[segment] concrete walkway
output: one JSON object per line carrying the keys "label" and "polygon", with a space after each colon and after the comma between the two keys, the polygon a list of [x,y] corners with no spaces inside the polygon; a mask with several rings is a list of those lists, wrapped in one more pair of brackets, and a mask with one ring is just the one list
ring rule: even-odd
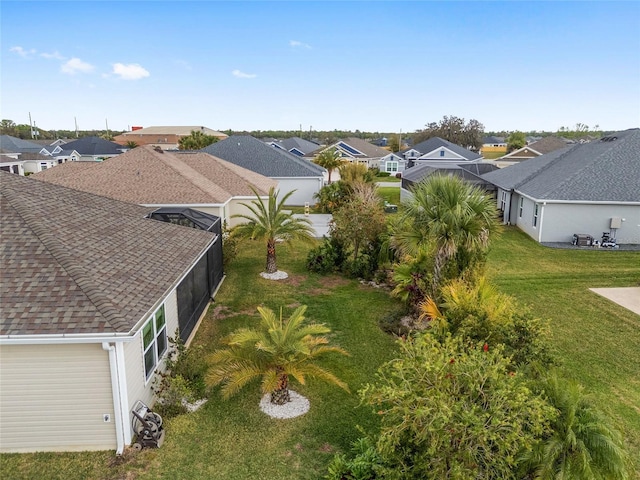
{"label": "concrete walkway", "polygon": [[379,187],[395,187],[400,188],[401,186],[401,182],[387,182],[379,181],[381,182],[376,182],[376,185]]}
{"label": "concrete walkway", "polygon": [[626,287],[624,288],[590,288],[591,291],[608,299],[639,315],[640,315],[640,287]]}
{"label": "concrete walkway", "polygon": [[312,223],[312,228],[314,229],[316,238],[321,238],[324,236],[329,236],[329,223],[332,219],[332,214],[311,214],[307,216],[303,214],[294,214],[294,217],[299,218],[305,218],[309,219]]}

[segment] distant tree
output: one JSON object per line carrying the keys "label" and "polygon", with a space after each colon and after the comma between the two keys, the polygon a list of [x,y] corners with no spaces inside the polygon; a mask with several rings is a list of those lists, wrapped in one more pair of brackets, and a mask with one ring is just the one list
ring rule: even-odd
{"label": "distant tree", "polygon": [[327,149],[320,153],[313,161],[316,164],[326,169],[328,173],[328,183],[331,184],[331,175],[333,170],[341,166],[345,162],[340,156],[336,149]]}
{"label": "distant tree", "polygon": [[484,127],[479,121],[472,119],[465,123],[465,119],[453,116],[444,116],[440,123],[432,122],[426,125],[425,129],[416,131],[413,135],[413,143],[416,144],[433,137],[439,137],[466,148],[478,152],[482,145],[482,138],[484,134]]}
{"label": "distant tree", "polygon": [[197,130],[193,130],[189,136],[182,137],[179,141],[179,150],[199,150],[208,146],[218,141],[218,138],[214,136],[205,134],[201,131]]}
{"label": "distant tree", "polygon": [[12,120],[8,119],[2,119],[0,122],[0,130],[1,134],[14,136],[16,131],[16,125]]}
{"label": "distant tree", "polygon": [[524,133],[519,131],[514,131],[508,136],[507,141],[507,151],[510,152],[520,149],[526,145],[526,137]]}
{"label": "distant tree", "polygon": [[390,138],[388,145],[389,149],[394,153],[399,152],[401,148],[399,136],[395,135]]}
{"label": "distant tree", "polygon": [[210,357],[211,367],[204,380],[210,385],[222,384],[222,393],[225,398],[229,398],[254,379],[262,378],[261,387],[263,393],[270,393],[271,403],[281,405],[290,401],[289,386],[289,376],[293,377],[301,384],[305,385],[305,377],[317,378],[336,385],[349,392],[348,386],[333,374],[316,363],[317,359],[327,353],[333,352],[347,355],[346,351],[338,347],[328,345],[329,341],[324,335],[331,332],[324,324],[304,324],[306,307],[302,305],[296,309],[287,320],[283,320],[281,309],[279,319],[272,310],[264,307],[257,307],[260,314],[260,323],[257,328],[242,328],[234,332],[225,339],[227,347],[216,352]]}
{"label": "distant tree", "polygon": [[124,146],[130,149],[133,149],[139,146],[135,141],[130,140],[126,142]]}
{"label": "distant tree", "polygon": [[313,231],[311,227],[311,223],[308,219],[294,217],[292,213],[284,210],[285,202],[296,190],[291,191],[284,195],[279,202],[278,193],[272,186],[269,193],[266,206],[260,198],[257,191],[252,187],[251,188],[257,198],[249,204],[245,203],[240,203],[250,210],[251,214],[236,214],[231,217],[245,219],[247,222],[235,226],[232,230],[232,234],[238,237],[263,240],[267,241],[266,273],[273,273],[277,272],[276,253],[276,241],[283,241],[288,242],[296,239],[309,242],[313,242]]}
{"label": "distant tree", "polygon": [[371,183],[375,181],[375,176],[372,170],[370,170],[365,164],[349,163],[344,163],[339,169],[341,181],[349,185],[352,185],[358,183]]}

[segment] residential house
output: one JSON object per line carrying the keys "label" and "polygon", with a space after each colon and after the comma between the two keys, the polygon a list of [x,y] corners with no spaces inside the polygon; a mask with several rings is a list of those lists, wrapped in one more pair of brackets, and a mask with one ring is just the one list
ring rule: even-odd
{"label": "residential house", "polygon": [[484,175],[483,178],[498,187],[497,204],[502,213],[504,223],[516,225],[538,242],[571,242],[573,234],[589,234],[597,238],[604,232],[610,232],[620,244],[640,244],[640,129],[636,128],[612,134],[590,143],[571,145]]}
{"label": "residential house", "polygon": [[483,157],[494,158],[503,154],[507,154],[507,143],[504,137],[488,136],[483,139],[483,143],[480,152]]}
{"label": "residential house", "polygon": [[22,175],[34,173],[55,166],[57,162],[44,147],[35,142],[25,140],[7,135],[2,135],[0,138],[0,153],[3,157],[1,166],[2,170]]}
{"label": "residential house", "polygon": [[52,151],[52,155],[62,154],[61,156],[68,155],[68,152],[76,152],[81,156],[75,161],[100,161],[117,156],[130,149],[96,136],[90,136],[88,137],[83,137],[67,143],[62,146],[58,146]]}
{"label": "residential house", "polygon": [[[0,282],[0,452],[73,451],[114,449],[118,454],[132,442],[132,409],[138,400],[152,407],[155,399],[152,387],[158,372],[162,371],[169,348],[168,338],[177,332],[187,342],[192,338],[196,325],[222,279],[220,264],[222,259],[220,221],[214,233],[146,218],[151,209],[0,171],[1,237]],[[70,163],[49,171],[75,166],[100,168],[102,164]]]}
{"label": "residential house", "polygon": [[227,138],[227,134],[202,126],[152,126],[145,128],[135,128],[130,132],[126,132],[113,138],[119,145],[127,145],[128,142],[135,142],[137,146],[151,145],[153,147],[158,147],[164,150],[178,150],[180,138],[190,136],[193,131],[198,131],[210,136],[214,136],[220,140]]}
{"label": "residential house", "polygon": [[529,144],[528,144],[521,148],[513,151],[505,155],[498,160],[498,163],[504,166],[543,155],[564,148],[569,144],[567,140],[563,138],[552,136],[548,136]]}
{"label": "residential house", "polygon": [[12,156],[5,154],[0,154],[0,171],[4,171],[9,173],[16,174],[24,176],[24,161]]}
{"label": "residential house", "polygon": [[306,203],[315,204],[315,194],[323,187],[325,169],[305,159],[279,148],[272,147],[253,137],[245,135],[235,135],[206,147],[202,151],[277,181],[281,197],[289,192],[293,192],[287,203],[291,205],[302,205]]}
{"label": "residential house", "polygon": [[474,162],[469,164],[447,165],[435,166],[427,164],[418,165],[406,170],[403,175],[400,194],[402,202],[412,197],[412,191],[416,184],[426,180],[433,175],[450,175],[459,177],[471,184],[485,190],[493,196],[497,188],[491,183],[484,179],[482,175],[498,169],[496,165],[492,163],[486,163]]}
{"label": "residential house", "polygon": [[103,162],[77,162],[69,163],[35,174],[34,178],[123,201],[151,207],[187,207],[219,217],[231,227],[240,222],[231,215],[250,212],[241,204],[256,199],[251,186],[257,190],[262,199],[266,198],[271,187],[277,188],[277,182],[251,171],[203,152],[171,153],[147,146],[137,148]]}
{"label": "residential house", "polygon": [[388,172],[392,174],[401,173],[406,169],[406,160],[399,155],[377,146],[359,138],[351,137],[339,141],[331,145],[319,149],[307,155],[308,158],[313,158],[325,150],[335,150],[342,159],[351,163],[361,164],[365,165],[369,168],[378,168],[383,172]]}
{"label": "residential house", "polygon": [[466,149],[460,146],[439,137],[433,137],[398,153],[407,163],[407,170],[416,165],[425,164],[433,166],[468,164],[481,161],[482,157],[477,153]]}
{"label": "residential house", "polygon": [[320,145],[314,142],[297,137],[291,137],[291,138],[280,140],[272,140],[266,143],[273,147],[281,149],[297,156],[302,157],[318,149]]}

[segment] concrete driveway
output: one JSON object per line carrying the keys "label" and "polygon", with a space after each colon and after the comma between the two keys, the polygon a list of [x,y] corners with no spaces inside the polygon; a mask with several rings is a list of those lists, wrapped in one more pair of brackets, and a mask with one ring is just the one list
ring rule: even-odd
{"label": "concrete driveway", "polygon": [[626,308],[639,315],[640,315],[640,287],[625,287],[623,288],[591,288],[590,290],[597,294],[602,296]]}

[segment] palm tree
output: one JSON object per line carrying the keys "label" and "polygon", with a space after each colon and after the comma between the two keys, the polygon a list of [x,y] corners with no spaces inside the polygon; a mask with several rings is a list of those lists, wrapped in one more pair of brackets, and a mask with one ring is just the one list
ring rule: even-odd
{"label": "palm tree", "polygon": [[179,139],[179,150],[199,150],[217,142],[218,138],[214,136],[206,134],[200,130],[192,130],[189,136],[185,136]]}
{"label": "palm tree", "polygon": [[331,175],[332,171],[342,165],[343,161],[336,149],[332,150],[325,150],[318,155],[313,161],[315,163],[320,166],[324,168],[328,171],[328,184],[331,184]]}
{"label": "palm tree", "polygon": [[[447,267],[456,267],[456,277],[473,265],[474,260],[488,248],[490,236],[499,232],[496,208],[493,199],[482,190],[471,185],[458,177],[445,175],[433,175],[423,182],[419,183],[413,192],[413,197],[405,205],[405,215],[409,220],[409,229],[397,235],[397,242],[404,253],[415,255],[419,251],[432,250],[434,255],[432,285],[433,292],[437,292],[443,276],[443,270]],[[450,265],[454,259],[459,265]]]}
{"label": "palm tree", "polygon": [[278,201],[278,193],[274,187],[270,188],[266,207],[260,199],[257,191],[252,186],[251,189],[258,198],[250,203],[252,204],[240,203],[251,211],[252,215],[242,214],[235,214],[231,218],[242,218],[248,221],[233,228],[232,234],[245,238],[267,240],[266,273],[271,274],[277,272],[276,253],[276,240],[288,242],[295,239],[312,242],[314,232],[308,219],[294,217],[292,213],[284,210],[284,206],[287,200],[296,190],[291,191],[284,195],[281,201]]}
{"label": "palm tree", "polygon": [[211,386],[222,384],[221,390],[224,398],[229,398],[254,379],[261,378],[261,389],[263,394],[271,393],[271,403],[281,405],[290,401],[289,388],[290,375],[303,385],[307,376],[324,380],[348,391],[348,386],[330,372],[312,362],[325,353],[334,352],[348,355],[346,351],[336,346],[328,346],[329,340],[323,335],[331,330],[322,324],[312,324],[304,325],[306,306],[302,304],[285,322],[282,317],[282,308],[278,318],[272,310],[262,307],[257,308],[261,318],[257,329],[242,328],[229,335],[225,341],[227,348],[217,351],[210,357],[211,367],[206,376],[206,382]]}
{"label": "palm tree", "polygon": [[556,375],[551,375],[542,384],[549,403],[557,410],[557,416],[552,425],[552,433],[523,458],[523,465],[535,479],[544,480],[567,479],[577,480],[614,479],[629,479],[626,464],[626,454],[623,448],[620,434],[608,425],[605,419],[591,406],[583,395],[581,386],[574,382],[560,380]]}
{"label": "palm tree", "polygon": [[137,142],[130,140],[126,142],[124,146],[127,148],[132,149],[133,149],[139,146],[138,145]]}

